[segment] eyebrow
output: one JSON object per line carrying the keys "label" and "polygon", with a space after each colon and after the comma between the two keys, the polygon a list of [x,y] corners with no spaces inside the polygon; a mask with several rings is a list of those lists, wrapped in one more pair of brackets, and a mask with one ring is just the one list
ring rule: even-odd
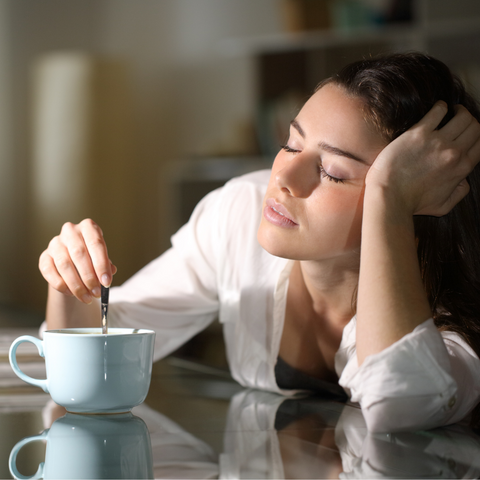
{"label": "eyebrow", "polygon": [[[318,145],[320,148],[332,154],[344,157],[349,158],[356,161],[369,166],[369,163],[356,155],[352,153],[331,145],[321,141]],[[293,128],[295,128],[302,137],[305,138],[305,133],[298,121],[294,119],[290,123]]]}

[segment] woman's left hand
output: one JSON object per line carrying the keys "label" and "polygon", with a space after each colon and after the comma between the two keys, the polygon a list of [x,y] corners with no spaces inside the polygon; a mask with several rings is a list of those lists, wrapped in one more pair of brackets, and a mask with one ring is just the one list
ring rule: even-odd
{"label": "woman's left hand", "polygon": [[462,199],[467,195],[470,189],[466,178],[480,160],[480,125],[464,106],[457,105],[455,115],[443,128],[435,130],[447,112],[446,104],[439,100],[419,122],[384,148],[371,166],[366,177],[366,190],[378,187],[383,188],[385,193],[399,208],[406,209],[406,213],[414,215],[444,216]]}

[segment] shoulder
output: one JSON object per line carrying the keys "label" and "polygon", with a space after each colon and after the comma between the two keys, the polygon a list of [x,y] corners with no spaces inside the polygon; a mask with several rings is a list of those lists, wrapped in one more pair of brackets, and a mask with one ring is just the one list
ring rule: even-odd
{"label": "shoulder", "polygon": [[260,170],[237,177],[230,180],[222,187],[211,193],[207,197],[211,196],[211,203],[216,213],[216,217],[223,227],[238,227],[243,224],[254,224],[258,222],[261,214],[261,208],[270,176],[270,170]]}
{"label": "shoulder", "polygon": [[209,223],[224,222],[226,219],[234,217],[238,222],[239,218],[238,215],[247,210],[254,211],[258,210],[262,203],[269,179],[271,170],[260,170],[240,176],[234,178],[226,182],[223,186],[212,191],[205,196],[196,206],[190,218],[188,224]]}
{"label": "shoulder", "polygon": [[254,208],[257,212],[263,202],[263,200],[268,184],[271,172],[271,170],[260,170],[237,177],[227,182],[223,188],[223,200],[231,200],[231,203],[235,205],[235,209],[239,209],[241,210]]}
{"label": "shoulder", "polygon": [[271,170],[267,169],[253,172],[233,178],[226,183],[222,189],[224,194],[228,195],[234,192],[244,191],[247,194],[253,194],[257,193],[261,195],[262,199],[267,187],[270,178]]}
{"label": "shoulder", "polygon": [[184,240],[194,239],[196,243],[204,245],[211,244],[213,249],[232,247],[240,242],[240,238],[256,240],[256,232],[261,216],[261,207],[270,176],[270,170],[261,170],[236,177],[230,180],[223,186],[209,193],[198,203],[189,220],[172,238],[172,244],[177,247]]}
{"label": "shoulder", "polygon": [[256,240],[256,233],[261,217],[263,200],[267,187],[270,176],[270,170],[261,170],[237,177],[227,182],[221,190],[218,199],[218,219],[220,224],[219,232],[223,238],[235,236],[249,237],[250,236]]}
{"label": "shoulder", "polygon": [[230,179],[221,187],[208,193],[198,204],[194,210],[194,214],[200,211],[210,210],[212,208],[216,208],[218,213],[225,209],[226,204],[235,208],[242,208],[256,206],[263,201],[263,197],[266,191],[271,172],[270,169],[256,171]]}

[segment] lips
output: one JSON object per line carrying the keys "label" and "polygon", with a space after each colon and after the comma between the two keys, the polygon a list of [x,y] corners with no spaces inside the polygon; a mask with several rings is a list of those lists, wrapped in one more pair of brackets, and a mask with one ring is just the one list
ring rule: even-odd
{"label": "lips", "polygon": [[282,204],[278,203],[272,198],[268,198],[266,201],[266,206],[264,210],[264,217],[271,223],[278,226],[291,228],[298,226],[289,212]]}

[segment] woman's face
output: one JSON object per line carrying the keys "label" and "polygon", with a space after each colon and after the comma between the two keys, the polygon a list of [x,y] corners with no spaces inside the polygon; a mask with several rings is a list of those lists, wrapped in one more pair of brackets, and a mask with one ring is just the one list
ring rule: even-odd
{"label": "woman's face", "polygon": [[358,257],[361,237],[361,228],[365,179],[368,169],[387,142],[365,122],[362,111],[363,103],[360,99],[347,95],[341,87],[333,84],[327,84],[317,91],[306,103],[296,118],[291,124],[288,142],[277,155],[272,168],[272,172],[263,204],[263,214],[257,237],[263,248],[274,255],[297,260],[323,260],[348,255]]}

